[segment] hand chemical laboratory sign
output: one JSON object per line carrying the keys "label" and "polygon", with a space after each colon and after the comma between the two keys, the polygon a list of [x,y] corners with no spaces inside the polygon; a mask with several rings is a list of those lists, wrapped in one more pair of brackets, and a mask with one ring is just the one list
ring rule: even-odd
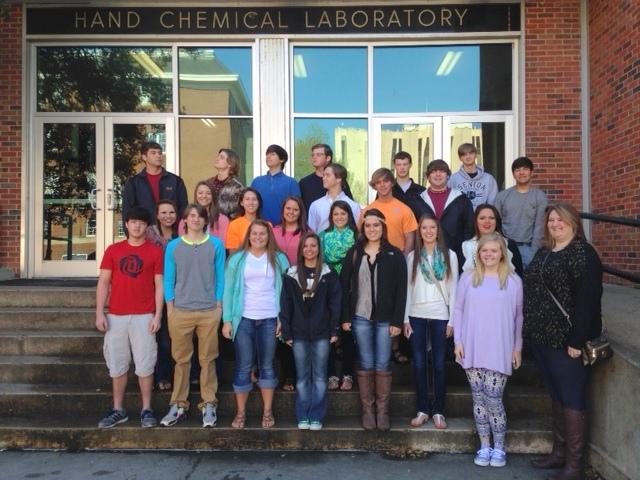
{"label": "hand chemical laboratory sign", "polygon": [[236,8],[202,7],[91,7],[27,8],[27,35],[45,35],[128,34],[132,35],[183,34],[187,35],[210,34],[308,34],[401,33],[448,33],[514,31],[520,31],[520,4],[461,4],[457,5],[421,5],[325,7],[240,7]]}

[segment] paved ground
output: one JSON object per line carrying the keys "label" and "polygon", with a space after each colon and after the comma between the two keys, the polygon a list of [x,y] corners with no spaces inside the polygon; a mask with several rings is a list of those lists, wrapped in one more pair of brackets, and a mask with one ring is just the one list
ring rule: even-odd
{"label": "paved ground", "polygon": [[475,467],[472,455],[429,455],[423,458],[400,459],[367,453],[333,452],[201,452],[105,453],[84,452],[80,453],[36,452],[0,452],[0,477],[4,480],[33,479],[80,480],[92,479],[99,480],[125,479],[130,480],[200,480],[278,480],[331,479],[340,480],[363,479],[424,480],[481,479],[504,480],[508,479],[529,480],[546,478],[544,474],[529,467],[529,455],[513,455],[508,458],[509,464],[506,468]]}

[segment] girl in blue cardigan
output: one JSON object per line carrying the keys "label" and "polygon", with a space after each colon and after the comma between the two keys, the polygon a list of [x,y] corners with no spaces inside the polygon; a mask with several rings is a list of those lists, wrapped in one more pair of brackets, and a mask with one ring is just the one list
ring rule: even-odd
{"label": "girl in blue cardigan", "polygon": [[272,409],[274,390],[278,382],[274,367],[274,359],[276,347],[276,338],[280,333],[279,313],[283,274],[289,266],[286,256],[278,250],[270,224],[264,220],[256,219],[250,225],[241,248],[229,260],[225,274],[225,288],[223,298],[223,335],[229,339],[233,339],[236,362],[233,381],[233,387],[236,395],[237,413],[232,423],[232,428],[244,428],[246,420],[246,405],[249,394],[253,387],[251,373],[257,358],[259,374],[258,385],[261,390],[263,406],[262,428],[272,428],[275,424]]}

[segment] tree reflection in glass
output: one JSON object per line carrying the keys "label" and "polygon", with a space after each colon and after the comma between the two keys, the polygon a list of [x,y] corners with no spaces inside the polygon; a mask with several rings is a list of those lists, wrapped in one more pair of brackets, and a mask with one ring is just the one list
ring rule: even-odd
{"label": "tree reflection in glass", "polygon": [[37,111],[49,112],[170,112],[172,108],[172,68],[170,48],[141,47],[38,47],[37,52]]}

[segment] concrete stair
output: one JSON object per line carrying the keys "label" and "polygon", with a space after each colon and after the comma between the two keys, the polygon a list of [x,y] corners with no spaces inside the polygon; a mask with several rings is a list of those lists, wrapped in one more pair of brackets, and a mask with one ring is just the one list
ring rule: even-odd
{"label": "concrete stair", "polygon": [[[138,422],[139,400],[135,378],[132,372],[125,404],[130,416],[129,422],[107,431],[97,430],[96,423],[111,406],[110,382],[102,355],[102,335],[94,329],[95,290],[91,287],[21,286],[0,286],[0,448],[69,449],[307,449],[328,450],[335,449],[393,451],[473,452],[477,447],[470,393],[463,370],[451,361],[447,363],[447,410],[449,430],[436,431],[431,422],[421,429],[408,428],[409,421],[415,414],[415,395],[412,370],[409,365],[394,365],[394,385],[391,398],[392,428],[390,432],[363,432],[360,423],[360,406],[357,388],[350,392],[330,392],[328,418],[321,432],[299,432],[296,427],[294,412],[295,393],[277,391],[274,405],[277,427],[268,431],[260,428],[261,401],[257,390],[249,396],[247,429],[240,431],[229,428],[236,404],[230,385],[233,369],[232,360],[222,360],[219,392],[218,425],[215,429],[202,429],[197,409],[198,393],[196,386],[190,398],[192,404],[187,421],[171,428],[141,429]],[[509,421],[508,447],[510,452],[537,453],[550,449],[549,415],[550,403],[540,386],[540,378],[531,360],[525,360],[523,367],[510,378],[505,397]],[[154,393],[153,408],[159,418],[168,409],[169,393]]]}

